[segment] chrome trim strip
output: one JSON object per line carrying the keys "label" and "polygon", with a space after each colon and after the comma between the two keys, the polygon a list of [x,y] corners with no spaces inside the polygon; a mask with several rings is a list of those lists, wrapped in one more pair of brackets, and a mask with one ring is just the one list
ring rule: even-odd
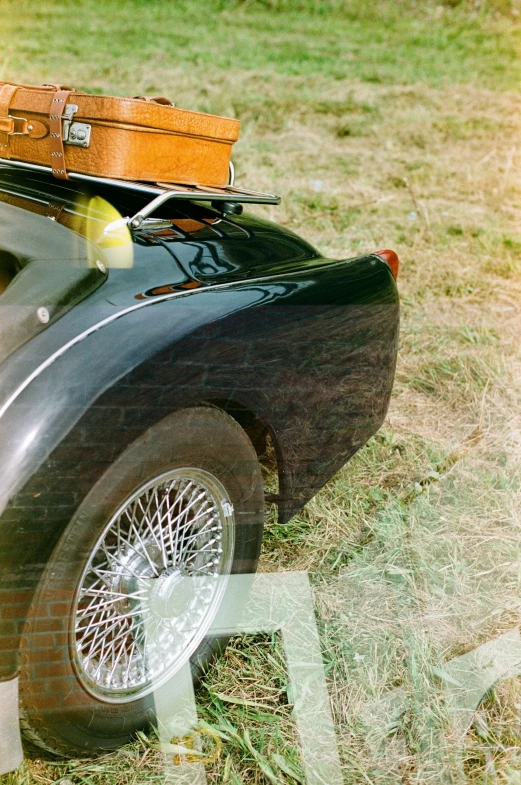
{"label": "chrome trim strip", "polygon": [[[183,292],[177,292],[152,298],[122,310],[106,318],[84,331],[68,342],[48,358],[26,378],[24,382],[12,393],[0,408],[0,419],[10,406],[29,385],[33,381],[71,348],[102,328],[133,311],[162,302],[180,297],[194,296],[205,291],[211,291],[236,287],[242,285],[268,284],[279,279],[288,278],[288,273],[281,273],[270,277],[250,279],[238,282],[237,281],[211,285],[201,289]],[[296,277],[300,274],[310,274],[316,267],[300,271],[295,271],[289,274]],[[331,260],[330,265],[343,264],[348,260]]]}
{"label": "chrome trim strip", "polygon": [[0,419],[10,406],[29,385],[33,381],[71,348],[102,328],[107,325],[131,312],[152,304],[180,296],[186,296],[196,292],[182,292],[169,295],[160,296],[152,300],[148,300],[120,311],[106,318],[79,334],[74,338],[69,341],[53,354],[49,357],[29,375],[19,387],[10,395],[6,401],[0,408]]}

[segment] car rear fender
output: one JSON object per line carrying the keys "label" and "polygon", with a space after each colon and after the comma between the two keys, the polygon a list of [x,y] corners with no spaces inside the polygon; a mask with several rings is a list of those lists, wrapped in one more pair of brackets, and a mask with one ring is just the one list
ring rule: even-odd
{"label": "car rear fender", "polygon": [[[11,396],[0,417],[0,460],[4,469],[0,482],[3,512],[0,522],[0,562],[3,567],[2,590],[21,602],[11,615],[23,619],[23,608],[53,548],[76,508],[104,471],[139,435],[173,411],[188,406],[216,401],[233,402],[256,414],[275,437],[279,461],[279,509],[282,522],[290,519],[379,427],[385,415],[391,390],[397,349],[398,301],[395,283],[387,265],[376,257],[366,257],[294,275],[232,286],[210,288],[172,298],[152,300],[88,332],[59,353]],[[2,631],[12,640],[20,632],[14,621]]]}

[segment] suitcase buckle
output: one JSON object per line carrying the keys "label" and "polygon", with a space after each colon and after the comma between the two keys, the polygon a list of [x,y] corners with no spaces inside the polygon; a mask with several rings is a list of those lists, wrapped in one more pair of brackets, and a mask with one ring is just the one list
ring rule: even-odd
{"label": "suitcase buckle", "polygon": [[28,123],[27,119],[18,116],[8,115],[8,120],[13,121],[12,126],[12,130],[7,132],[9,136],[16,135],[28,135]]}

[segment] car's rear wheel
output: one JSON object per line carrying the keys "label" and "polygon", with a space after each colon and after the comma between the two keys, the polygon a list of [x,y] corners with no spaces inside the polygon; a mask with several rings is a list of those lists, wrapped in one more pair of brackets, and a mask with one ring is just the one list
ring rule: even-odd
{"label": "car's rear wheel", "polygon": [[40,746],[60,755],[90,755],[115,748],[128,741],[134,732],[154,721],[154,690],[162,689],[162,698],[175,688],[176,675],[189,658],[195,679],[224,642],[210,635],[211,623],[221,603],[226,601],[227,574],[255,571],[262,539],[263,505],[262,479],[255,451],[248,437],[232,418],[217,409],[199,407],[177,412],[154,426],[133,444],[108,469],[81,504],[61,538],[38,585],[22,637],[20,681],[23,729],[27,737]]}

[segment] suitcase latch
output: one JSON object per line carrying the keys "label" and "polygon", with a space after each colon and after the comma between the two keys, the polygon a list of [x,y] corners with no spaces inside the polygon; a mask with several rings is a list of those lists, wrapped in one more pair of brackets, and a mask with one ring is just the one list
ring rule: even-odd
{"label": "suitcase latch", "polygon": [[91,125],[86,123],[74,122],[73,117],[78,110],[78,105],[70,103],[65,106],[62,118],[63,128],[62,134],[63,142],[72,146],[78,146],[86,148],[90,146]]}
{"label": "suitcase latch", "polygon": [[68,145],[79,146],[86,148],[90,146],[91,125],[89,124],[77,122],[72,122],[70,126],[67,140],[65,140]]}

